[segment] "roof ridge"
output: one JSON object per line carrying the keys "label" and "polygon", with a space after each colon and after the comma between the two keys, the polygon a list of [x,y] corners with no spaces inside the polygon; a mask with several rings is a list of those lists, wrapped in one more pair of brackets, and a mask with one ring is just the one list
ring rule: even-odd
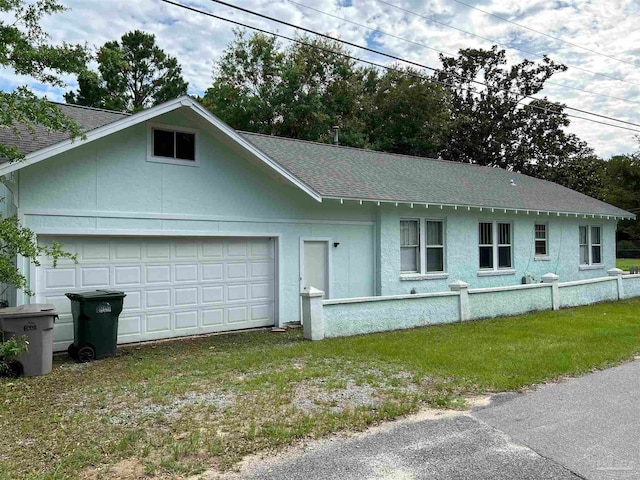
{"label": "roof ridge", "polygon": [[517,172],[511,172],[503,168],[486,166],[475,163],[462,162],[454,160],[449,160],[441,158],[435,158],[423,156],[403,154],[371,149],[372,148],[364,148],[341,145],[336,145],[322,142],[286,137],[282,136],[239,130],[235,131],[242,134],[273,138],[295,142],[310,144],[328,147],[338,148],[348,150],[354,150],[368,153],[379,154],[383,154],[402,158],[420,160],[424,160],[449,164],[465,165],[467,166],[479,168],[488,168],[502,170],[511,173],[517,174]]}
{"label": "roof ridge", "polygon": [[130,117],[131,113],[127,112],[124,112],[113,110],[102,108],[93,107],[75,104],[66,103],[53,101],[49,101],[49,103],[57,105],[65,106],[75,108],[91,110],[117,114]]}

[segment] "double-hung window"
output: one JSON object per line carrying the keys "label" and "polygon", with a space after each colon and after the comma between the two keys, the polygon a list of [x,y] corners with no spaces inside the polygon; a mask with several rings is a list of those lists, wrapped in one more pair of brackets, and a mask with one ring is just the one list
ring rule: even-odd
{"label": "double-hung window", "polygon": [[479,222],[479,268],[482,270],[487,270],[512,269],[512,252],[513,248],[512,237],[512,227],[511,223],[505,222]]}
{"label": "double-hung window", "polygon": [[548,227],[546,223],[535,223],[535,256],[538,257],[548,257]]}
{"label": "double-hung window", "polygon": [[580,265],[601,265],[602,259],[601,226],[594,226],[584,225],[579,227],[579,255]]}
{"label": "double-hung window", "polygon": [[417,219],[401,219],[400,224],[400,246],[401,274],[421,274],[444,273],[445,267],[444,224],[443,220]]}

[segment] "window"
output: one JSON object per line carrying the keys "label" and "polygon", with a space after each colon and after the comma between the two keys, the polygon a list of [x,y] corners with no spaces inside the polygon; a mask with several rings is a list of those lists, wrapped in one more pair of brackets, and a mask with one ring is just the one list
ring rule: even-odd
{"label": "window", "polygon": [[414,273],[418,272],[420,267],[420,231],[419,227],[420,223],[418,220],[404,220],[400,222],[401,228],[400,232],[401,234],[401,272]]}
{"label": "window", "polygon": [[479,268],[483,270],[490,269],[510,269],[512,266],[512,228],[511,223],[499,222],[479,222]]}
{"label": "window", "polygon": [[546,257],[548,254],[548,245],[547,228],[547,224],[543,224],[535,223],[535,237],[534,241],[535,243],[535,256],[540,257]]}
{"label": "window", "polygon": [[149,126],[149,140],[147,160],[155,162],[189,165],[198,165],[198,157],[196,144],[197,136],[197,131],[188,129],[179,129],[166,125],[153,124]]}
{"label": "window", "polygon": [[444,224],[442,220],[419,219],[408,219],[400,221],[401,274],[421,274],[444,273],[445,269],[444,252]]}
{"label": "window", "polygon": [[579,247],[580,265],[598,265],[602,263],[601,226],[579,226]]}

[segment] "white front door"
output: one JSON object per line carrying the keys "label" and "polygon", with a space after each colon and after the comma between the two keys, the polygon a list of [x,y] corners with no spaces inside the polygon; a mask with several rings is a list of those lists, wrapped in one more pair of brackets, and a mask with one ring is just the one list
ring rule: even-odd
{"label": "white front door", "polygon": [[303,240],[302,245],[301,280],[301,289],[308,287],[313,287],[325,292],[325,298],[329,298],[330,294],[329,275],[329,240]]}
{"label": "white front door", "polygon": [[114,237],[60,237],[44,236],[38,239],[40,244],[49,245],[54,239],[64,244],[65,250],[78,253],[78,264],[62,260],[55,269],[49,259],[42,259],[42,266],[36,269],[36,301],[55,304],[59,317],[54,330],[54,345],[56,350],[64,350],[73,340],[73,326],[70,309],[70,301],[63,295],[68,292],[102,289],[121,290],[125,292],[124,309],[119,319],[118,342],[125,343],[215,332],[270,326],[275,324],[275,283],[274,240],[269,238],[182,238],[144,237],[136,238]]}

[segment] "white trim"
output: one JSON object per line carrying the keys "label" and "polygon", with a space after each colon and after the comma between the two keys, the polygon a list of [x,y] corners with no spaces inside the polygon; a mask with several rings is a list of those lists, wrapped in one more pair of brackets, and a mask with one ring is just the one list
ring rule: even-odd
{"label": "white trim", "polygon": [[449,277],[449,273],[444,272],[442,273],[437,273],[433,273],[421,274],[412,273],[400,274],[400,281],[411,281],[432,280],[437,280],[446,279]]}
{"label": "white trim", "polygon": [[589,279],[580,280],[572,281],[561,283],[559,283],[559,288],[590,284],[600,283],[610,281],[617,281],[617,276],[610,276],[608,277],[604,277]]}
{"label": "white trim", "polygon": [[481,212],[489,209],[493,213],[525,212],[529,215],[529,212],[537,212],[537,215],[544,214],[548,215],[553,214],[569,216],[582,217],[586,219],[587,217],[604,219],[623,220],[627,219],[632,220],[636,219],[636,215],[596,214],[584,212],[571,212],[515,208],[508,208],[493,206],[481,206],[473,204],[456,204],[450,203],[436,204],[421,201],[384,200],[365,198],[358,198],[338,197],[337,196],[323,196],[323,200],[338,200],[342,204],[349,201],[375,203],[378,207],[382,203],[395,205],[397,207],[403,204],[409,206],[412,204],[416,207],[421,206],[425,206],[425,208],[436,207],[441,210],[445,207],[457,209],[465,209],[469,212],[472,208],[477,209]]}
{"label": "white trim", "polygon": [[583,264],[579,265],[579,271],[594,270],[598,270],[603,269],[605,268],[603,264]]}
{"label": "white trim", "polygon": [[399,300],[416,299],[440,297],[459,296],[459,292],[453,292],[448,292],[423,293],[419,294],[406,294],[386,296],[364,297],[360,297],[337,299],[323,300],[323,305],[328,305],[347,304],[356,303],[373,302]]}
{"label": "white trim", "polygon": [[[195,167],[200,167],[200,131],[197,129],[167,124],[148,121],[146,130],[147,134],[147,145],[146,160],[150,162]],[[154,129],[166,131],[170,131],[174,133],[174,158],[156,156],[153,154],[154,142]],[[187,133],[194,134],[194,160],[175,158],[175,151],[177,147],[177,143],[175,143],[175,132]]]}
{"label": "white trim", "polygon": [[373,226],[376,222],[370,221],[328,220],[300,219],[291,219],[256,217],[233,217],[218,215],[169,214],[157,213],[133,212],[101,211],[58,210],[52,209],[27,209],[22,211],[24,216],[60,216],[94,218],[126,218],[143,219],[176,220],[219,221],[241,223],[245,222],[258,223],[279,223],[351,225]]}
{"label": "white trim", "polygon": [[506,291],[521,290],[543,288],[550,287],[553,285],[550,283],[538,283],[534,284],[510,285],[504,286],[469,289],[468,292],[470,294],[478,294],[498,292]]}
{"label": "white trim", "polygon": [[486,269],[488,270],[478,270],[477,275],[479,277],[497,276],[506,275],[515,275],[517,270],[513,269],[508,269],[492,270]]}
{"label": "white trim", "polygon": [[0,167],[0,177],[4,175],[34,164],[77,147],[94,141],[183,107],[189,108],[196,113],[225,136],[241,148],[243,152],[262,163],[268,166],[282,177],[319,202],[323,201],[321,195],[289,172],[245,139],[238,133],[188,96],[183,96],[151,108],[126,117],[122,119],[90,131],[86,135],[84,140],[75,139],[71,140],[66,140],[26,155],[25,160],[6,164]]}
{"label": "white trim", "polygon": [[282,234],[273,232],[261,233],[235,231],[227,232],[218,232],[191,230],[164,230],[142,229],[107,229],[103,230],[95,229],[64,229],[42,228],[35,227],[30,229],[37,235],[74,236],[116,236],[145,237],[149,236],[166,237],[230,237],[259,238],[280,238]]}

